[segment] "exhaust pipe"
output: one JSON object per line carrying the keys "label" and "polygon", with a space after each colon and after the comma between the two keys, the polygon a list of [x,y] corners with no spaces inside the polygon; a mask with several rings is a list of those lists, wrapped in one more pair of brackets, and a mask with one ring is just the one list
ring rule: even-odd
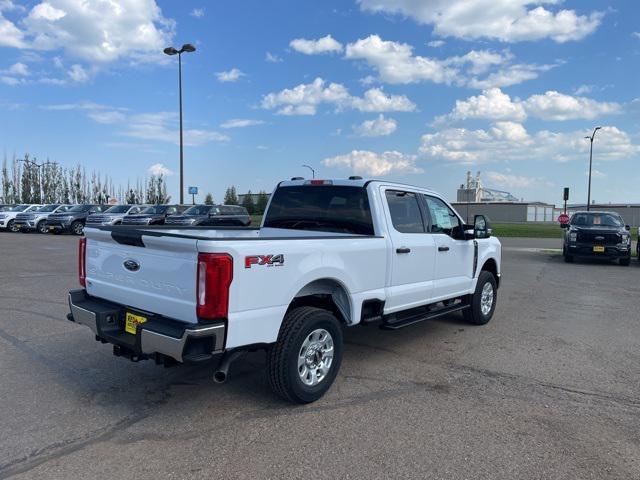
{"label": "exhaust pipe", "polygon": [[213,376],[214,382],[219,383],[223,383],[227,380],[228,376],[228,371],[231,364],[233,362],[242,356],[247,352],[243,350],[241,351],[236,351],[232,353],[225,356],[218,367]]}

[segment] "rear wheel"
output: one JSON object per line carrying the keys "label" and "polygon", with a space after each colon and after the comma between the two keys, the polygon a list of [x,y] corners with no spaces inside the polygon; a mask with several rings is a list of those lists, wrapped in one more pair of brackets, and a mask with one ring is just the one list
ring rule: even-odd
{"label": "rear wheel", "polygon": [[11,231],[11,232],[15,233],[19,231],[19,228],[15,225],[15,221],[14,220],[10,220],[7,224],[7,230]]}
{"label": "rear wheel", "polygon": [[492,273],[487,271],[481,271],[477,283],[475,292],[471,298],[470,308],[463,310],[464,319],[473,324],[480,325],[484,325],[490,321],[495,311],[497,300],[497,287],[496,280]]}
{"label": "rear wheel", "polygon": [[46,222],[44,219],[37,224],[36,229],[39,233],[43,234],[47,233],[47,227]]}
{"label": "rear wheel", "polygon": [[310,403],[322,397],[331,386],[337,375],[341,363],[343,344],[342,330],[336,317],[329,311],[312,307],[299,307],[289,312],[284,318],[277,341],[268,351],[267,366],[268,380],[273,391],[286,400],[296,403]]}
{"label": "rear wheel", "polygon": [[76,235],[82,235],[84,227],[84,225],[79,221],[74,221],[71,226],[71,231]]}

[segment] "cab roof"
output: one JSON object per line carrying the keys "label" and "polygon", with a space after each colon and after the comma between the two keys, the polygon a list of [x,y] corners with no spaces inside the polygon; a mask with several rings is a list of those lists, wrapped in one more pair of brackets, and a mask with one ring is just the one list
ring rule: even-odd
{"label": "cab roof", "polygon": [[367,187],[370,184],[388,185],[395,186],[399,188],[403,188],[414,189],[438,195],[438,194],[429,188],[396,182],[369,178],[365,178],[357,176],[353,176],[345,179],[335,179],[331,178],[321,179],[308,179],[300,177],[294,177],[290,180],[281,181],[276,187],[303,186],[313,186],[313,182],[326,182],[331,185],[342,186]]}

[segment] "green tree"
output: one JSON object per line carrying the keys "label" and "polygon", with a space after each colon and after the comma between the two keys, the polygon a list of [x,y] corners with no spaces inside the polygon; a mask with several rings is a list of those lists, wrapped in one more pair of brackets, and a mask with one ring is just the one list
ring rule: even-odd
{"label": "green tree", "polygon": [[255,214],[263,215],[266,209],[266,207],[268,203],[269,197],[267,193],[263,190],[261,191],[260,191],[257,198],[255,210]]}
{"label": "green tree", "polygon": [[236,190],[235,186],[230,186],[232,187],[227,188],[224,199],[224,204],[227,205],[238,205],[238,199]]}
{"label": "green tree", "polygon": [[211,193],[207,193],[204,203],[207,205],[214,205],[214,201],[213,197]]}
{"label": "green tree", "polygon": [[250,215],[254,214],[255,210],[255,205],[253,200],[253,196],[250,190],[243,197],[242,206],[246,208],[246,209]]}

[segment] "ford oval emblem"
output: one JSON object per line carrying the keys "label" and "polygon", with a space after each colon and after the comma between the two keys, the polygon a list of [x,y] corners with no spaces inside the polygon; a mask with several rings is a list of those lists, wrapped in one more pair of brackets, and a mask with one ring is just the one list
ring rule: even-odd
{"label": "ford oval emblem", "polygon": [[127,259],[129,260],[125,260],[123,264],[125,268],[126,269],[130,271],[135,272],[139,270],[140,268],[140,264],[136,261],[132,259]]}

